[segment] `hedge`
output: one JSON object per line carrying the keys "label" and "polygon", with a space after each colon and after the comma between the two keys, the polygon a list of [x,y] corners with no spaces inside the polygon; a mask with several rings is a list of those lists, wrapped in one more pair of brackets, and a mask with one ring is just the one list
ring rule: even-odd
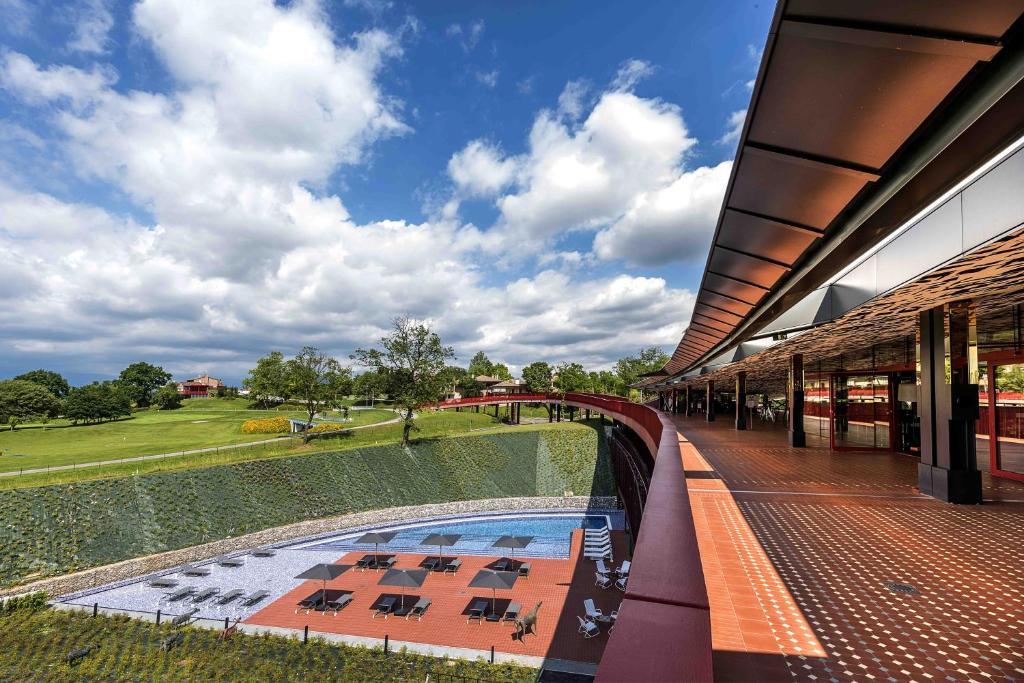
{"label": "hedge", "polygon": [[242,424],[242,433],[249,433],[272,434],[279,433],[290,433],[290,423],[288,417],[273,417],[247,420]]}
{"label": "hedge", "polygon": [[499,497],[582,495],[614,495],[615,491],[604,434],[590,427],[577,425],[554,429],[527,428],[486,435],[465,435],[425,441],[404,449],[398,445],[385,445],[209,467],[0,492],[0,585],[11,585],[34,575],[47,576],[194,545],[305,520],[389,507]]}

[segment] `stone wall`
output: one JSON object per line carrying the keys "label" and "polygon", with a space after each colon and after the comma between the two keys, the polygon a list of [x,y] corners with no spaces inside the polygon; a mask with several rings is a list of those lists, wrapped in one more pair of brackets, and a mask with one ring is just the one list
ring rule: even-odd
{"label": "stone wall", "polygon": [[184,564],[198,562],[223,555],[312,536],[331,533],[364,526],[374,526],[418,519],[485,512],[545,509],[618,509],[617,499],[613,497],[530,497],[472,500],[426,505],[389,508],[305,521],[177,550],[147,556],[37,581],[0,591],[0,598],[42,590],[54,597],[70,594],[98,586],[130,579]]}

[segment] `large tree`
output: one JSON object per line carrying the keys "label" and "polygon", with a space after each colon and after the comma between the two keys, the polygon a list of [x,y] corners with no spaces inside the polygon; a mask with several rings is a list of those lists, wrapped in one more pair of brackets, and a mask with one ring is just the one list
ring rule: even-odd
{"label": "large tree", "polygon": [[478,351],[472,358],[468,367],[467,373],[472,377],[483,376],[492,376],[494,372],[494,364],[491,362],[483,351]]}
{"label": "large tree", "polygon": [[492,376],[502,380],[509,380],[513,378],[507,366],[503,363],[497,363],[492,365]]}
{"label": "large tree", "polygon": [[53,371],[41,369],[37,369],[14,377],[13,379],[18,380],[30,381],[44,387],[54,396],[59,399],[65,398],[68,394],[70,390],[70,386],[66,379],[58,373]]}
{"label": "large tree", "polygon": [[661,369],[671,359],[660,348],[652,346],[641,350],[637,356],[629,356],[619,359],[615,366],[615,373],[626,387],[636,382],[641,375]]}
{"label": "large tree", "polygon": [[182,398],[177,389],[177,384],[170,382],[158,390],[154,394],[152,401],[154,406],[161,410],[172,410],[180,408],[182,404]]}
{"label": "large tree", "polygon": [[311,425],[315,414],[325,407],[337,407],[342,399],[352,391],[352,383],[351,370],[342,366],[337,360],[323,353],[315,347],[305,346],[300,353],[286,363],[286,381],[290,396],[303,404],[307,414],[307,425]]}
{"label": "large tree", "polygon": [[410,433],[415,427],[414,410],[421,405],[436,401],[443,397],[446,390],[446,361],[455,357],[453,349],[443,345],[438,335],[432,331],[428,325],[402,317],[393,319],[391,334],[380,339],[380,349],[357,349],[352,356],[362,366],[372,369],[386,379],[387,392],[404,414],[402,445],[408,445]]}
{"label": "large tree", "polygon": [[17,424],[38,419],[46,418],[58,411],[60,406],[59,400],[43,386],[31,381],[14,379],[0,382],[0,417],[5,418],[13,432]]}
{"label": "large tree", "polygon": [[154,393],[169,382],[172,378],[171,374],[163,370],[163,368],[146,362],[137,362],[128,366],[120,373],[118,381],[132,401],[139,407],[149,407]]}
{"label": "large tree", "polygon": [[353,381],[353,391],[354,395],[368,399],[372,407],[375,398],[380,397],[385,391],[384,379],[376,371],[368,370],[355,377]]}
{"label": "large tree", "polygon": [[529,364],[524,367],[522,371],[522,378],[526,385],[527,390],[531,393],[539,393],[546,394],[551,392],[553,387],[552,381],[553,373],[551,366],[547,363],[542,361],[538,361]]}
{"label": "large tree", "polygon": [[267,355],[258,359],[256,367],[250,370],[247,377],[243,381],[243,386],[249,390],[252,400],[262,407],[267,408],[273,403],[288,399],[289,390],[287,379],[287,370],[284,355],[279,351],[273,351]]}
{"label": "large tree", "polygon": [[555,388],[561,393],[574,392],[581,392],[590,390],[590,380],[589,376],[581,364],[577,363],[562,362],[556,369],[554,383]]}
{"label": "large tree", "polygon": [[112,382],[104,382],[73,388],[65,401],[64,412],[65,416],[74,423],[83,422],[87,423],[114,419],[131,414],[131,400],[120,384]]}

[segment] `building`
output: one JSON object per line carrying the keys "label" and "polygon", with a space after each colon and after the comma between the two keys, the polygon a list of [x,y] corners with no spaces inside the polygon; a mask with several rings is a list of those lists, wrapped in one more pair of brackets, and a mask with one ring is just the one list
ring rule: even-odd
{"label": "building", "polygon": [[215,394],[217,389],[224,387],[225,385],[222,381],[207,374],[179,382],[177,388],[179,395],[188,398],[206,398]]}
{"label": "building", "polygon": [[517,394],[528,393],[525,381],[520,379],[511,379],[501,381],[496,384],[492,384],[486,392],[492,395],[505,394]]}

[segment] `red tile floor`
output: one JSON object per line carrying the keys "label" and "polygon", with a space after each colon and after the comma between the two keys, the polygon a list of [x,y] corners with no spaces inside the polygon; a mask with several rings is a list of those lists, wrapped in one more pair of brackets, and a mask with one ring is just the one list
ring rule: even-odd
{"label": "red tile floor", "polygon": [[[916,461],[889,453],[831,452],[823,448],[789,449],[784,432],[756,422],[752,431],[736,432],[729,418],[710,423],[698,418],[676,419],[711,607],[716,678],[721,680],[920,681],[965,681],[1024,680],[1024,485],[983,475],[988,503],[981,506],[953,506],[916,494]],[[913,593],[894,592],[886,582],[911,585]]]}
{"label": "red tile floor", "polygon": [[[581,552],[582,532],[576,531],[573,536],[569,559],[529,559],[532,569],[528,578],[520,578],[511,591],[496,591],[499,611],[511,600],[521,603],[524,613],[541,601],[536,635],[528,635],[523,643],[512,639],[513,623],[467,623],[466,610],[475,599],[492,599],[491,589],[469,589],[468,584],[479,570],[499,558],[479,556],[463,556],[462,568],[454,575],[430,574],[421,588],[406,590],[406,601],[412,596],[428,597],[433,603],[421,621],[399,617],[373,618],[372,607],[382,595],[400,595],[400,588],[377,585],[382,573],[352,569],[326,585],[328,589],[352,591],[354,601],[335,616],[316,612],[295,614],[296,602],[322,587],[319,581],[307,581],[247,619],[245,623],[302,630],[308,624],[312,633],[320,632],[383,639],[386,634],[391,641],[412,642],[489,651],[492,645],[499,652],[589,663],[599,662],[608,636],[605,627],[599,637],[584,639],[578,632],[577,615],[584,615],[583,600],[593,598],[597,607],[607,614],[618,607],[623,594],[613,587],[605,590],[595,587],[594,562],[584,559]],[[622,532],[613,532],[613,553],[616,564],[625,558],[625,541]],[[425,554],[399,554],[396,568],[416,568]],[[337,563],[353,564],[364,554],[361,550],[338,557]]]}

